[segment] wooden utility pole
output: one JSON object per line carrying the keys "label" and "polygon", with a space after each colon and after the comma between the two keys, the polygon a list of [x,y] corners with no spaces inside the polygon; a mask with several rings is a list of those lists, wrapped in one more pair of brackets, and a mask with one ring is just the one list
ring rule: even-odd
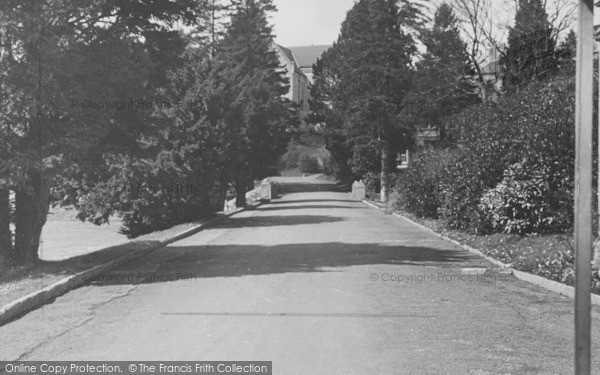
{"label": "wooden utility pole", "polygon": [[592,186],[593,150],[592,134],[593,112],[593,53],[594,39],[593,16],[593,0],[579,0],[577,51],[576,98],[576,157],[575,180],[575,239],[576,261],[575,320],[575,375],[591,375],[591,269],[593,241],[592,222]]}

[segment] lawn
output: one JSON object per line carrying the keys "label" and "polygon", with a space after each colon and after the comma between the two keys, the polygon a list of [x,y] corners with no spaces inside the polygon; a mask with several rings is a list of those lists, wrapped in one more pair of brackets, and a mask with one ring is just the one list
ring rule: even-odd
{"label": "lawn", "polygon": [[108,225],[99,226],[78,220],[74,211],[63,209],[53,209],[43,230],[39,254],[42,261],[36,265],[14,267],[4,264],[0,264],[0,307],[17,299],[41,289],[69,276],[117,258],[129,252],[149,247],[159,241],[172,237],[210,219],[206,218],[197,222],[181,224],[165,230],[152,233],[136,238],[133,242],[119,232],[121,222],[116,218]]}
{"label": "lawn", "polygon": [[59,261],[91,253],[107,247],[114,246],[129,242],[128,238],[124,235],[119,233],[119,229],[122,221],[115,217],[111,219],[110,224],[98,226],[88,222],[82,222],[76,218],[76,211],[59,208],[52,210],[48,216],[48,220],[43,229],[39,254],[41,259],[47,261]]}

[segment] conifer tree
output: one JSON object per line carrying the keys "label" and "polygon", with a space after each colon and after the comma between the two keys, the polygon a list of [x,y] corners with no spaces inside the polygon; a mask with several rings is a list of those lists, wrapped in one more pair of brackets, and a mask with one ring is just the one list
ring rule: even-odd
{"label": "conifer tree", "polygon": [[515,17],[515,25],[510,29],[508,39],[508,47],[503,60],[506,68],[504,82],[508,88],[518,88],[535,79],[542,78],[553,73],[556,67],[555,52],[555,41],[552,36],[553,32],[551,23],[549,22],[547,13],[541,0],[519,0],[517,11]]}
{"label": "conifer tree", "polygon": [[414,87],[407,99],[408,106],[407,111],[416,117],[421,126],[432,125],[437,125],[440,118],[459,111],[477,100],[476,89],[467,78],[471,70],[465,44],[460,36],[459,23],[451,6],[443,2],[436,10],[432,27],[423,31],[421,39],[426,48],[426,52],[417,64],[417,70],[414,81]]}
{"label": "conifer tree", "polygon": [[201,0],[202,7],[204,11],[200,14],[196,25],[190,33],[191,43],[197,47],[202,46],[208,48],[211,58],[215,58],[217,51],[217,47],[224,35],[226,31],[228,15],[231,13],[232,6],[229,0]]}
{"label": "conifer tree", "polygon": [[[89,2],[73,1],[43,1],[27,2],[8,0],[0,3],[0,36],[3,40],[0,56],[0,103],[4,109],[0,115],[1,155],[0,172],[0,245],[16,262],[29,263],[37,261],[41,233],[51,204],[55,199],[78,200],[87,195],[83,185],[93,185],[106,180],[111,168],[119,168],[106,161],[118,155],[133,155],[144,152],[139,143],[142,134],[152,132],[151,112],[140,108],[125,110],[124,105],[134,98],[151,98],[165,82],[166,65],[178,61],[169,56],[182,45],[178,33],[168,29],[175,22],[193,23],[197,15],[196,1],[146,0],[134,6],[127,2],[107,0]],[[70,197],[54,193],[55,188],[63,188],[66,179],[74,189]],[[15,225],[14,233],[6,233],[6,217]],[[15,200],[7,205],[6,190],[14,192]],[[93,214],[101,218],[107,218],[102,206]]]}
{"label": "conifer tree", "polygon": [[571,67],[574,66],[574,60],[576,56],[577,42],[576,38],[577,38],[576,34],[574,30],[570,30],[567,36],[557,48],[556,51],[556,57],[559,68],[563,68],[565,66]]}
{"label": "conifer tree", "polygon": [[222,157],[227,180],[235,185],[237,194],[237,206],[246,205],[245,194],[255,178],[262,178],[272,172],[280,155],[285,151],[288,139],[287,133],[295,118],[291,104],[283,95],[288,91],[289,86],[274,48],[272,29],[267,20],[267,13],[275,10],[271,0],[234,0],[231,22],[215,57],[212,70],[205,85],[207,96],[207,120],[219,130],[222,143]]}
{"label": "conifer tree", "polygon": [[[327,92],[329,111],[313,101],[313,111],[317,114],[325,110],[335,114],[338,120],[327,123],[329,135],[328,146],[339,164],[344,164],[352,170],[355,178],[361,178],[368,173],[381,172],[384,182],[391,165],[385,156],[407,147],[410,140],[410,128],[399,117],[404,99],[410,89],[413,70],[412,60],[416,51],[416,44],[409,31],[419,24],[420,13],[409,1],[377,0],[359,0],[347,14],[338,39],[327,58],[323,59],[315,77],[315,84],[312,90],[316,92]],[[333,77],[324,80],[319,76],[324,73]]]}

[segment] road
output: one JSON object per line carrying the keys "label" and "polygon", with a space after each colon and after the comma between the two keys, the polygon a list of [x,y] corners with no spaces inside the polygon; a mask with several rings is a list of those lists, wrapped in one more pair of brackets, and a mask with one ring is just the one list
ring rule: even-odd
{"label": "road", "polygon": [[[461,374],[571,374],[573,353],[573,301],[498,272],[493,265],[399,218],[384,214],[350,198],[346,193],[327,191],[329,186],[312,179],[284,179],[295,187],[278,199],[255,210],[244,212],[207,230],[130,263],[87,286],[78,289],[0,329],[0,358],[7,360],[191,360],[273,361],[274,374]],[[594,309],[594,373],[600,373],[600,310]]]}

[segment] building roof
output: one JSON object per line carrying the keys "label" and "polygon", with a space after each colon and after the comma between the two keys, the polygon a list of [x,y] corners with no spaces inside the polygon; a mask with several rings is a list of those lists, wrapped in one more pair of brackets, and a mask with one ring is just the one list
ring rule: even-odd
{"label": "building roof", "polygon": [[278,44],[277,45],[277,46],[282,52],[285,56],[290,62],[295,62],[295,59],[293,54],[291,50]]}
{"label": "building roof", "polygon": [[310,46],[290,47],[289,49],[295,58],[297,65],[302,68],[312,67],[317,60],[325,51],[331,47],[331,45],[318,45],[314,46]]}

